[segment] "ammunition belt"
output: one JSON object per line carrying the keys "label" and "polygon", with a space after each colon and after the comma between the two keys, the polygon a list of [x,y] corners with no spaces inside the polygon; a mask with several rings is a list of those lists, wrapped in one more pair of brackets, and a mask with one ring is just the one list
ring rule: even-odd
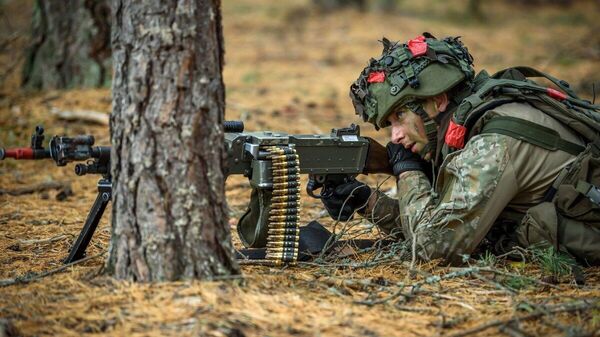
{"label": "ammunition belt", "polygon": [[268,234],[267,238],[266,259],[269,263],[274,265],[291,264],[296,263],[298,256],[299,235],[300,185],[300,178],[299,159],[294,147],[278,147],[272,146],[264,148],[269,154],[268,158],[272,163],[272,175],[273,187],[271,208],[269,214]]}

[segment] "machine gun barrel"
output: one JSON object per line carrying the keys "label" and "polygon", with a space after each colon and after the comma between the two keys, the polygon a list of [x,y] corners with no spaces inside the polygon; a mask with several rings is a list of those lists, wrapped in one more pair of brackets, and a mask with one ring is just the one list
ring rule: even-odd
{"label": "machine gun barrel", "polygon": [[244,125],[242,121],[225,121],[224,124],[224,132],[227,133],[240,133],[244,131]]}

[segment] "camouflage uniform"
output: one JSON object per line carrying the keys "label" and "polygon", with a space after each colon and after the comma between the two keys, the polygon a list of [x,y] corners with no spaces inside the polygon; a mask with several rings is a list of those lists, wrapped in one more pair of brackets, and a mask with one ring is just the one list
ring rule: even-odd
{"label": "camouflage uniform", "polygon": [[[562,151],[550,151],[523,141],[503,135],[493,134],[478,134],[469,140],[464,149],[447,156],[439,168],[434,189],[424,174],[419,171],[406,172],[397,180],[399,200],[391,199],[379,191],[375,209],[366,216],[388,232],[400,228],[405,237],[418,245],[419,255],[424,259],[444,258],[450,263],[460,263],[464,254],[471,254],[485,237],[503,211],[510,211],[523,214],[531,207],[540,203],[546,192],[563,168],[574,160],[574,156]],[[526,104],[520,103],[508,103],[489,111],[479,122],[478,129],[491,116],[511,116],[529,120],[557,131],[565,139],[578,144],[583,144],[579,137],[554,119]],[[531,244],[522,238],[519,243],[524,246]]]}
{"label": "camouflage uniform", "polygon": [[[472,56],[459,38],[449,37],[439,40],[427,32],[405,43],[395,43],[383,38],[383,51],[379,59],[372,58],[349,88],[356,114],[379,129],[391,126],[392,130],[388,153],[394,174],[399,176],[397,201],[378,192],[375,204],[370,198],[367,218],[387,232],[399,232],[414,243],[420,256],[425,259],[443,258],[452,263],[461,263],[463,255],[471,255],[486,237],[502,250],[502,236],[513,235],[508,239],[526,247],[539,243],[548,243],[582,261],[600,265],[600,120],[600,106],[581,100],[569,87],[567,83],[537,70],[526,67],[509,68],[490,76],[483,70],[475,77]],[[423,159],[413,156],[415,149],[422,158],[432,152],[436,177],[433,188],[424,173],[427,169]],[[412,120],[400,117],[408,111],[419,117],[423,125],[417,137],[406,131]],[[544,77],[561,90],[542,86],[529,78]],[[408,148],[394,149],[398,143]],[[500,232],[499,241],[493,236]],[[322,198],[324,203],[334,203]]]}

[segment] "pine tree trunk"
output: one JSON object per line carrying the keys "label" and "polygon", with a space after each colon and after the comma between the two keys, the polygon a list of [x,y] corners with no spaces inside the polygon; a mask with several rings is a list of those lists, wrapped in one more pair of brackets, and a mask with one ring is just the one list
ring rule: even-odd
{"label": "pine tree trunk", "polygon": [[235,261],[227,219],[222,168],[225,160],[223,139],[224,87],[222,79],[223,47],[220,8],[220,0],[192,0],[184,2],[173,0],[157,0],[139,1],[113,0],[113,62],[114,66],[113,93],[113,111],[111,119],[113,192],[113,230],[107,270],[117,278],[139,281],[151,281],[201,278],[238,273],[240,269]]}
{"label": "pine tree trunk", "polygon": [[32,41],[26,53],[26,59],[23,69],[22,86],[29,89],[59,89],[79,87],[96,87],[109,85],[111,79],[110,48],[110,8],[107,0],[37,0],[34,6],[34,11],[32,19]]}

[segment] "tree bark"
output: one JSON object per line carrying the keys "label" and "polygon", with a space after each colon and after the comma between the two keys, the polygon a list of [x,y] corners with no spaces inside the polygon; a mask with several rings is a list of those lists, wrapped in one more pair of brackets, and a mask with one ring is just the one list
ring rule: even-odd
{"label": "tree bark", "polygon": [[112,0],[113,30],[112,37],[114,73],[113,86],[113,112],[111,118],[113,195],[113,229],[107,270],[117,278],[138,281],[152,281],[202,278],[239,273],[228,227],[222,168],[225,162],[223,138],[224,86],[222,79],[223,53],[220,0],[156,0],[140,1]]}
{"label": "tree bark", "polygon": [[22,86],[29,89],[61,89],[79,87],[96,87],[108,85],[111,79],[110,48],[110,7],[106,0],[37,0],[34,6],[34,11],[32,19],[32,40],[26,54],[26,59],[23,69]]}

